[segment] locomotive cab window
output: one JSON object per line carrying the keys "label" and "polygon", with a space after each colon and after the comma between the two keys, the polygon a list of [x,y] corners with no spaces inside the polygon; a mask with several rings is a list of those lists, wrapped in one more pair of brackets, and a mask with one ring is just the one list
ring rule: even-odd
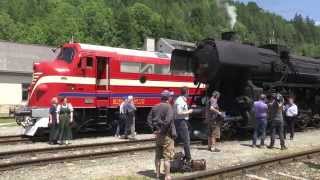
{"label": "locomotive cab window", "polygon": [[71,63],[75,53],[73,48],[68,48],[69,47],[65,48],[62,48],[59,55],[58,54],[58,59],[61,60],[63,60],[68,63]]}
{"label": "locomotive cab window", "polygon": [[91,57],[84,58],[86,57],[82,58],[81,58],[78,64],[78,68],[93,68],[93,58]]}
{"label": "locomotive cab window", "polygon": [[86,60],[86,67],[88,68],[92,68],[93,66],[93,58],[92,57],[88,57]]}

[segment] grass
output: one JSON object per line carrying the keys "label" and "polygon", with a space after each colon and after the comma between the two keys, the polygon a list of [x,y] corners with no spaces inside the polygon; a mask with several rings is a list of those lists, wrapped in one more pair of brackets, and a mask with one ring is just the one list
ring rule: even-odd
{"label": "grass", "polygon": [[114,177],[99,178],[94,180],[150,180],[151,178],[146,177],[142,177],[126,176],[112,176]]}
{"label": "grass", "polygon": [[[16,122],[15,122],[14,118],[10,117],[0,117],[0,127],[8,127],[17,126]],[[5,126],[5,123],[9,123],[11,124],[6,124]]]}

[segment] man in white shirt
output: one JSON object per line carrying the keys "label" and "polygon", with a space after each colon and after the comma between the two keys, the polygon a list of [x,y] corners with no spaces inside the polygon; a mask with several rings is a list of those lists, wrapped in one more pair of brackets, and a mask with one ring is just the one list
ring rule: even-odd
{"label": "man in white shirt", "polygon": [[289,129],[290,135],[290,140],[293,140],[294,134],[294,129],[296,118],[296,117],[298,114],[298,108],[296,104],[294,103],[294,99],[293,97],[289,97],[288,100],[288,102],[284,109],[285,111],[285,116],[286,126],[284,136],[285,139],[286,137],[286,135]]}
{"label": "man in white shirt", "polygon": [[188,126],[189,114],[190,114],[194,111],[192,109],[188,109],[187,99],[188,95],[188,88],[186,87],[182,87],[181,90],[181,94],[176,100],[174,105],[175,117],[175,124],[178,137],[182,142],[184,147],[185,160],[189,161],[191,160],[190,145],[190,135]]}

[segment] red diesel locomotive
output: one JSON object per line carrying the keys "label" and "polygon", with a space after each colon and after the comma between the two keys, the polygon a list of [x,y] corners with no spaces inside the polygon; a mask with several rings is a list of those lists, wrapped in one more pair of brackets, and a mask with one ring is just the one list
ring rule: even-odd
{"label": "red diesel locomotive", "polygon": [[178,96],[180,87],[185,86],[190,88],[190,94],[201,94],[194,82],[192,75],[182,72],[170,73],[170,54],[127,49],[76,43],[68,43],[61,48],[60,53],[54,61],[41,61],[41,63],[34,63],[34,68],[33,79],[29,88],[28,101],[27,106],[15,114],[17,123],[25,128],[24,134],[31,136],[35,135],[39,128],[48,128],[48,110],[50,106],[50,102],[53,97],[67,97],[75,109],[74,118],[76,122],[75,130],[79,130],[85,127],[94,126],[104,126],[111,128],[115,114],[123,98],[129,95],[133,95],[135,103],[137,107],[137,118],[143,126],[145,118],[151,107],[160,101],[160,92],[165,89],[173,90]]}

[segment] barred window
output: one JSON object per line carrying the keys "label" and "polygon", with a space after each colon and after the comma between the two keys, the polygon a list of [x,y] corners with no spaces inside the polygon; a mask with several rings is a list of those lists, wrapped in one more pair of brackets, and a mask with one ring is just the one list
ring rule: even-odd
{"label": "barred window", "polygon": [[121,62],[120,69],[121,72],[135,73],[139,73],[140,71],[140,64],[142,63],[130,62]]}
{"label": "barred window", "polygon": [[168,65],[162,65],[156,64],[154,68],[155,73],[158,74],[169,74],[170,72],[170,66]]}
{"label": "barred window", "polygon": [[29,84],[27,83],[23,83],[22,86],[22,101],[27,101],[28,99],[28,90]]}
{"label": "barred window", "polygon": [[121,72],[137,73],[148,74],[169,74],[170,67],[168,66],[170,65],[162,64],[156,64],[146,63],[128,62],[121,62],[120,69]]}

